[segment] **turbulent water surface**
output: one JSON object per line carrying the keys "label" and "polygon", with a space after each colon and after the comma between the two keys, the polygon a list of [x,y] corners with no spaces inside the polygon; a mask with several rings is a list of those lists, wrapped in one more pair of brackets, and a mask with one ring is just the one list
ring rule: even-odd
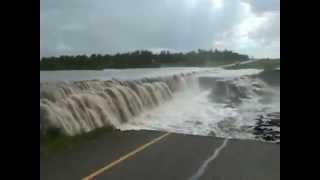
{"label": "turbulent water surface", "polygon": [[280,113],[280,84],[271,84],[266,80],[258,76],[263,71],[255,69],[227,70],[220,68],[152,68],[146,69],[105,70],[101,71],[40,71],[40,132],[45,132],[51,128],[57,128],[66,134],[73,135],[90,131],[105,126],[111,126],[121,130],[134,130],[147,129],[208,136],[214,135],[220,137],[252,139],[257,138],[254,127],[257,123],[257,118],[274,113]]}

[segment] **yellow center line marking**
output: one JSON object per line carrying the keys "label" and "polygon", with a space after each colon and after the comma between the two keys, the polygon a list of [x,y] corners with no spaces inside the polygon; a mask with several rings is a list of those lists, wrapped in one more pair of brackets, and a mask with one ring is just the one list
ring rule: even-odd
{"label": "yellow center line marking", "polygon": [[92,179],[102,173],[108,170],[125,160],[139,152],[143,150],[149,146],[153,144],[162,139],[171,134],[172,133],[167,133],[165,134],[160,136],[145,144],[141,146],[127,154],[114,161],[103,167],[99,169],[93,173],[81,179],[84,180],[88,180]]}

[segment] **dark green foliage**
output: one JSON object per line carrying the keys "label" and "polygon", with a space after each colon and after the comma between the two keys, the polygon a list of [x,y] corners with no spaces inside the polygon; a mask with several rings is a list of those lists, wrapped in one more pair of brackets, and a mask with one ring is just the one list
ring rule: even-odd
{"label": "dark green foliage", "polygon": [[199,49],[198,51],[193,51],[186,53],[171,53],[168,51],[163,51],[159,54],[155,54],[150,51],[144,50],[112,55],[105,55],[93,54],[90,56],[83,55],[71,56],[49,57],[43,57],[40,62],[40,70],[85,70],[92,69],[96,70],[110,68],[132,68],[155,67],[164,67],[187,66],[195,66],[199,67],[208,66],[213,66],[231,63],[238,61],[248,60],[250,58],[248,56],[225,50],[226,51],[210,50],[203,50]]}

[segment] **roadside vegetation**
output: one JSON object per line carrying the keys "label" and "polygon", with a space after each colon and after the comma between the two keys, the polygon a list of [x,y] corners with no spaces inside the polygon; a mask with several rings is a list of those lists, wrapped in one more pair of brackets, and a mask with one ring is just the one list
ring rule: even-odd
{"label": "roadside vegetation", "polygon": [[249,56],[226,50],[222,51],[216,50],[204,50],[200,49],[197,51],[193,51],[185,53],[172,53],[168,51],[163,51],[157,54],[147,50],[142,50],[126,53],[120,53],[113,55],[109,55],[93,54],[89,56],[85,55],[68,56],[52,57],[43,57],[40,61],[40,70],[98,70],[110,68],[134,68],[157,67],[188,67],[192,66],[197,67],[207,67],[234,63],[235,62],[244,61],[249,59]]}
{"label": "roadside vegetation", "polygon": [[259,69],[263,69],[264,71],[256,75],[253,75],[253,77],[256,77],[261,79],[268,83],[270,85],[280,87],[280,71],[279,71],[275,69],[280,68],[280,59],[261,59],[261,60],[250,63],[244,64],[239,64],[225,68],[228,69],[243,69],[248,68]]}
{"label": "roadside vegetation", "polygon": [[225,69],[240,69],[249,68],[258,69],[271,70],[275,70],[276,68],[280,68],[280,59],[261,59],[261,60],[250,63],[244,64],[240,64],[232,66],[231,66]]}

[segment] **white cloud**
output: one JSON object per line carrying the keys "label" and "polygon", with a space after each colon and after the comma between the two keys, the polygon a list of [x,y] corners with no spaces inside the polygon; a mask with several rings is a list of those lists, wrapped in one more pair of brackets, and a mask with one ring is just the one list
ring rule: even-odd
{"label": "white cloud", "polygon": [[261,14],[257,14],[252,11],[252,7],[250,4],[242,2],[241,4],[242,8],[243,19],[231,29],[219,35],[219,38],[213,41],[213,46],[223,49],[232,49],[239,52],[244,53],[257,57],[280,57],[280,14],[276,12],[266,12]]}
{"label": "white cloud", "polygon": [[57,51],[62,52],[66,52],[71,50],[71,47],[66,44],[63,42],[59,42],[56,46]]}
{"label": "white cloud", "polygon": [[269,12],[279,12],[280,10],[280,0],[243,0],[244,2],[249,3],[252,8],[253,11],[258,14],[260,13]]}
{"label": "white cloud", "polygon": [[[276,56],[279,52],[278,40],[280,35],[280,15],[275,3],[265,3],[248,0],[167,0],[162,1],[148,0],[111,0],[107,1],[101,0],[92,1],[82,0],[72,0],[66,1],[58,0],[54,2],[47,0],[41,0],[40,18],[41,42],[41,54],[45,56],[66,54],[111,53],[128,51],[139,49],[173,49],[179,51],[185,51],[194,50],[200,48],[210,48],[221,47],[260,57],[265,55]],[[261,48],[267,51],[262,53]]]}
{"label": "white cloud", "polygon": [[213,9],[221,9],[222,8],[224,4],[223,5],[223,0],[211,0],[211,3],[213,7]]}
{"label": "white cloud", "polygon": [[61,26],[59,29],[63,31],[81,31],[86,29],[86,28],[85,26],[81,24],[72,23],[70,24],[66,24]]}

